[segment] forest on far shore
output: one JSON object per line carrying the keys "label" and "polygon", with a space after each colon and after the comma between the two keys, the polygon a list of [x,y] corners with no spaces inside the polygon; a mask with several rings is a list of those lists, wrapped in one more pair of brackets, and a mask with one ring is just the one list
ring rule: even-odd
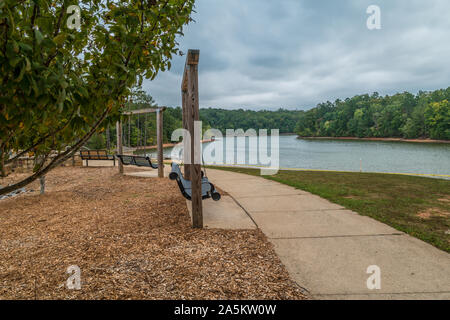
{"label": "forest on far shore", "polygon": [[416,95],[406,92],[384,97],[376,93],[370,95],[366,94],[332,102],[320,103],[314,108],[300,114],[297,124],[296,131],[300,137],[341,137],[378,138],[404,138],[408,139],[421,138],[427,138],[445,140],[450,140],[450,87],[430,92],[421,91]]}
{"label": "forest on far shore", "polygon": [[[302,137],[347,137],[370,138],[427,138],[441,140],[450,140],[450,87],[430,92],[421,91],[416,95],[406,92],[388,96],[380,96],[378,93],[359,95],[347,99],[321,103],[308,111],[279,109],[275,111],[262,110],[256,111],[242,109],[232,110],[214,108],[200,109],[200,116],[203,123],[203,130],[214,128],[219,130],[225,134],[225,129],[256,129],[279,129],[281,134],[286,133],[295,133]],[[155,115],[139,116],[124,119],[123,137],[125,145],[138,146],[156,145],[156,122]],[[166,109],[164,113],[164,143],[170,142],[172,132],[176,129],[182,127],[182,115],[180,107]],[[109,128],[91,138],[87,145],[91,149],[109,148],[113,147],[116,133],[114,128]],[[155,101],[145,91],[139,90],[134,93],[133,102],[127,106],[125,110],[131,110],[157,106]]]}

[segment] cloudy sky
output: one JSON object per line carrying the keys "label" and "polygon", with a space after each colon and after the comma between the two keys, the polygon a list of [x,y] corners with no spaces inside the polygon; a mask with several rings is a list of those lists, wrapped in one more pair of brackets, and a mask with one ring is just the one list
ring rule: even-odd
{"label": "cloudy sky", "polygon": [[[377,92],[384,94],[406,91],[432,90],[450,86],[450,1],[446,0],[235,0],[196,0],[195,21],[185,29],[185,37],[179,39],[181,50],[200,49],[199,81],[200,82],[200,107],[263,109],[282,108],[295,109],[308,109],[323,101],[341,99],[358,94]],[[150,93],[160,105],[177,106],[181,104],[180,86],[185,57],[175,57],[171,71],[160,73],[154,81],[144,82],[144,89]],[[366,12],[369,5],[378,5],[381,9],[381,30],[369,30],[365,24],[369,16]]]}

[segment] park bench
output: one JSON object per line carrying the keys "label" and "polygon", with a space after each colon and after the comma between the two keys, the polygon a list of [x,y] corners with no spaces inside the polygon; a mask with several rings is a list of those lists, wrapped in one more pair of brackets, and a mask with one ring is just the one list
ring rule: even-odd
{"label": "park bench", "polygon": [[88,166],[89,162],[89,160],[97,160],[95,161],[102,160],[109,160],[113,161],[115,167],[115,156],[113,155],[109,155],[106,150],[81,150],[80,152],[80,156],[82,160],[86,160],[86,166]]}
{"label": "park bench", "polygon": [[128,165],[132,165],[140,167],[147,167],[155,169],[159,168],[157,167],[159,166],[153,163],[152,162],[150,157],[139,156],[129,155],[117,155],[118,159],[119,158],[123,165],[128,166]]}
{"label": "park bench", "polygon": [[[172,162],[172,170],[168,177],[172,180],[176,180],[182,194],[187,200],[192,200],[192,192],[191,181],[185,179],[182,174],[181,170],[178,164]],[[216,191],[214,185],[209,182],[208,178],[202,175],[202,199],[206,199],[211,198],[215,201],[219,201],[221,199],[221,195]]]}

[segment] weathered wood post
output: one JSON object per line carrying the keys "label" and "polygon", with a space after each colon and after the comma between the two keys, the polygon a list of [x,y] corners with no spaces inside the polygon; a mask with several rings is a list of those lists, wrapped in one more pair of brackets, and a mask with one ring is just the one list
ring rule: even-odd
{"label": "weathered wood post", "polygon": [[191,140],[186,131],[190,132],[189,131],[188,119],[189,117],[187,103],[188,96],[187,87],[187,78],[186,81],[186,87],[182,87],[182,114],[183,128],[185,132],[183,139],[183,153],[184,171],[184,175],[185,179],[190,180],[190,142]]}
{"label": "weathered wood post", "polygon": [[201,154],[200,141],[201,139],[195,131],[195,121],[199,121],[199,101],[198,78],[198,74],[199,50],[189,50],[187,58],[187,104],[189,133],[191,137],[191,152],[190,156],[191,160],[190,172],[192,192],[192,205],[193,227],[196,228],[203,228],[203,220],[201,174]]}
{"label": "weathered wood post", "polygon": [[157,114],[157,147],[158,155],[157,159],[158,163],[158,177],[160,178],[164,178],[164,167],[163,146],[163,114],[164,108],[163,108],[156,110]]}
{"label": "weathered wood post", "polygon": [[[122,124],[121,120],[119,120],[116,125],[117,137],[117,154],[122,155],[123,153],[122,134]],[[124,172],[124,170],[123,165],[121,161],[118,161],[118,163],[119,173],[123,174]]]}
{"label": "weathered wood post", "polygon": [[0,177],[6,177],[5,160],[5,156],[6,152],[5,149],[7,148],[2,147],[0,150]]}

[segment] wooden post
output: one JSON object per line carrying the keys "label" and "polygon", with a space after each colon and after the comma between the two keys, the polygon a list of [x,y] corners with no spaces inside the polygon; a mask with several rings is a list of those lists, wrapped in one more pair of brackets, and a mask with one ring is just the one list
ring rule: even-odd
{"label": "wooden post", "polygon": [[110,131],[109,124],[106,130],[106,144],[108,152],[110,152],[111,148],[110,143]]}
{"label": "wooden post", "polygon": [[128,147],[132,148],[131,147],[131,116],[128,116]]}
{"label": "wooden post", "polygon": [[[190,164],[188,164],[188,162],[190,163],[190,144],[189,142],[193,139],[188,139],[188,137],[183,137],[183,149],[184,175],[185,179],[190,180]],[[183,124],[183,128],[187,131],[189,131],[188,118],[189,118],[187,102],[188,97],[188,93],[186,90],[182,90],[182,110]],[[185,135],[187,135],[186,132]]]}
{"label": "wooden post", "polygon": [[159,109],[157,112],[157,140],[158,160],[158,177],[160,178],[164,178],[164,167],[163,146],[163,109]]}
{"label": "wooden post", "polygon": [[0,177],[6,177],[5,160],[5,153],[6,155],[5,147],[2,147],[0,151]]}
{"label": "wooden post", "polygon": [[[122,134],[122,125],[121,121],[118,121],[116,125],[117,137],[117,154],[122,155],[123,153]],[[118,162],[119,173],[123,174],[124,172],[124,170],[123,165],[121,161]]]}
{"label": "wooden post", "polygon": [[187,106],[189,131],[191,138],[191,172],[190,172],[192,191],[192,205],[193,227],[196,228],[203,228],[202,192],[201,178],[201,163],[197,160],[202,158],[199,154],[202,151],[198,147],[201,138],[195,133],[194,122],[199,120],[199,107],[198,84],[198,72],[199,50],[189,50],[187,60],[187,81],[188,93]]}

